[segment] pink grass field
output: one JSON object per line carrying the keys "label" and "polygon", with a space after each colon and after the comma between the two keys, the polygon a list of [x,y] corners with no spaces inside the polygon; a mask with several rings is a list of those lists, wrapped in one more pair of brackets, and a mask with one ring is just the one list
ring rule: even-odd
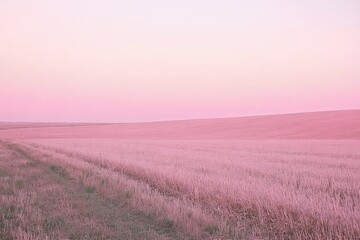
{"label": "pink grass field", "polygon": [[50,123],[43,124],[48,127],[39,128],[39,124],[29,123],[19,124],[26,127],[26,129],[5,129],[14,127],[12,123],[0,123],[0,128],[4,129],[0,133],[1,138],[15,139],[28,138],[105,138],[138,139],[208,139],[356,139],[360,140],[360,110],[348,110],[346,111],[336,111],[292,114],[261,116],[234,118],[210,119],[141,123],[115,124],[77,124],[81,126],[72,127],[67,124],[53,123],[53,128]]}
{"label": "pink grass field", "polygon": [[[110,195],[117,191],[126,193],[126,199],[132,208],[172,222],[175,229],[197,239],[360,239],[360,110],[341,111],[220,119],[212,119],[126,124],[82,125],[30,126],[13,128],[11,123],[1,123],[0,139],[13,142],[26,147],[34,152],[43,153],[64,166],[71,166],[91,173],[85,181],[103,193]],[[107,181],[107,187],[102,187],[101,181]]]}

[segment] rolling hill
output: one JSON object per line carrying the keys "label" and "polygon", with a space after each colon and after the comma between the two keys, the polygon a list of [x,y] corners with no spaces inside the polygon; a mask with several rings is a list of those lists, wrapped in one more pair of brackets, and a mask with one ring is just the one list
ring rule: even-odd
{"label": "rolling hill", "polygon": [[60,124],[52,125],[46,124],[43,126],[39,123],[22,127],[19,124],[13,123],[17,127],[11,127],[12,124],[7,123],[7,127],[0,128],[0,138],[6,139],[47,138],[113,138],[136,139],[360,139],[360,110],[345,110],[343,111],[335,111],[273,115],[231,118],[205,119],[172,121],[140,123],[98,124],[92,124],[64,125]]}

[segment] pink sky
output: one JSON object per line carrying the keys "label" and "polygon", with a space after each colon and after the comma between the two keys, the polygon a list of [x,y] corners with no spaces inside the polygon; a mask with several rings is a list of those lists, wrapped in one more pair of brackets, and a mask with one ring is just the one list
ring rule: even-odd
{"label": "pink sky", "polygon": [[278,113],[360,108],[360,1],[266,1],[207,0],[149,1],[89,1],[1,0],[0,5],[0,121],[56,121],[123,122],[237,116]]}

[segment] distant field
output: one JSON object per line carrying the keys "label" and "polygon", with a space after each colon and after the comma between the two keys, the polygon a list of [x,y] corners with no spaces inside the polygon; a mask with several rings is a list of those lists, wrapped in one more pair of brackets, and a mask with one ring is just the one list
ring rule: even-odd
{"label": "distant field", "polygon": [[96,124],[76,123],[29,123],[23,122],[25,123],[9,122],[0,122],[0,130],[5,130],[10,129],[14,130],[15,129],[22,129],[23,132],[24,128],[34,128],[53,127],[72,127],[76,126],[77,127],[86,125],[90,125],[95,126],[100,124]]}
{"label": "distant field", "polygon": [[62,125],[54,127],[41,128],[14,129],[2,130],[0,133],[0,138],[72,138],[76,137],[81,138],[110,138],[133,139],[162,139],[166,140],[171,139],[356,139],[360,140],[360,110],[350,110],[348,111],[340,111],[308,113],[277,115],[233,118],[215,119],[208,119],[177,121],[143,123],[113,124],[79,124],[79,126],[70,126]]}
{"label": "distant field", "polygon": [[[63,169],[69,178],[83,186],[85,190],[125,204],[130,209],[144,213],[159,225],[176,233],[153,230],[151,239],[249,239],[360,239],[360,110],[226,119],[217,119],[152,123],[48,127],[0,130],[0,139],[7,144],[12,144],[24,155],[43,163]],[[144,238],[133,235],[132,239]]]}

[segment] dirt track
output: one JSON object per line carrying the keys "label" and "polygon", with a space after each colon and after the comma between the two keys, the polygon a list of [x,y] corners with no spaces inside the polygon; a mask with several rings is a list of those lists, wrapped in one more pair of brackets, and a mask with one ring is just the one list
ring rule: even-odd
{"label": "dirt track", "polygon": [[172,228],[165,223],[161,225],[154,223],[152,218],[141,213],[130,210],[121,200],[115,201],[102,195],[94,188],[85,185],[72,177],[69,172],[75,169],[69,170],[55,164],[49,160],[47,155],[32,151],[26,147],[7,142],[0,142],[0,239],[179,239]]}

